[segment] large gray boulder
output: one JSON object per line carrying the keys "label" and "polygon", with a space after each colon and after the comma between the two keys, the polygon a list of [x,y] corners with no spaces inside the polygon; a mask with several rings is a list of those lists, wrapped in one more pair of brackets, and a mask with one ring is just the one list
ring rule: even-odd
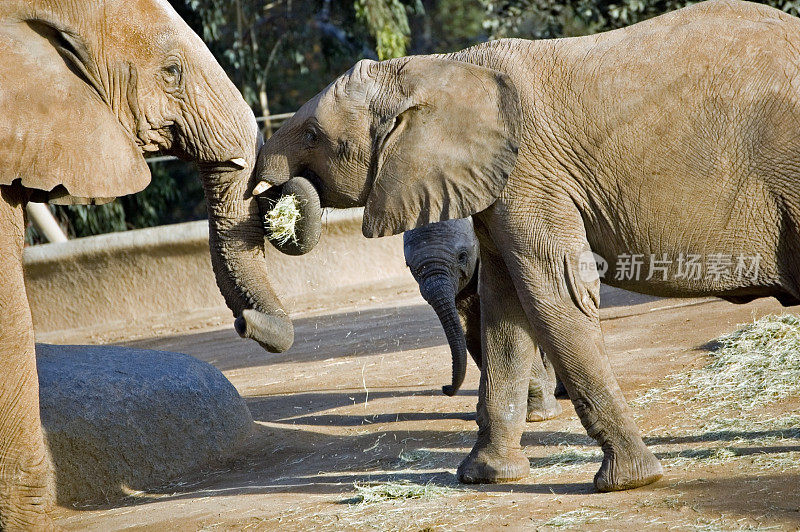
{"label": "large gray boulder", "polygon": [[231,383],[215,367],[184,354],[110,346],[63,346],[36,344],[42,422],[55,467],[57,496],[59,503],[113,500],[134,491],[155,489],[188,474],[219,465],[232,456],[251,433],[253,422],[248,408]]}

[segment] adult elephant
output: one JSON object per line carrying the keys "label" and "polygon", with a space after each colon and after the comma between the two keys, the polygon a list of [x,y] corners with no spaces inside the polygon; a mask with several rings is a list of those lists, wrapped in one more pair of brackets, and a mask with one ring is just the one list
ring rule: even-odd
{"label": "adult elephant", "polygon": [[[405,232],[403,236],[405,262],[419,286],[420,293],[435,311],[445,332],[452,356],[452,383],[443,387],[443,392],[449,396],[456,394],[465,379],[467,352],[471,355],[478,367],[482,368],[481,326],[480,298],[478,292],[479,262],[479,243],[470,218],[462,218],[425,225]],[[556,417],[562,412],[554,394],[557,382],[552,365],[547,358],[541,355],[534,341],[520,331],[510,330],[507,340],[515,350],[531,350],[537,352],[533,356],[528,388],[526,422],[542,421]]]}
{"label": "adult elephant", "polygon": [[143,153],[159,151],[197,162],[208,202],[212,261],[218,284],[235,317],[237,330],[274,352],[287,349],[293,342],[293,327],[268,283],[263,249],[264,235],[257,202],[251,196],[253,173],[260,136],[251,110],[198,36],[185,24],[165,0],[87,0],[63,2],[40,0],[7,0],[0,7],[0,271],[0,529],[48,527],[45,509],[49,502],[52,479],[41,431],[32,323],[23,280],[22,261],[24,221],[22,208],[30,200],[58,203],[99,203],[143,189],[151,178]]}
{"label": "adult elephant", "polygon": [[[651,483],[662,476],[662,466],[644,444],[609,364],[599,323],[599,281],[592,251],[613,262],[605,281],[619,287],[660,296],[720,296],[739,303],[770,295],[789,305],[800,302],[800,20],[761,4],[717,0],[694,5],[623,29],[592,36],[546,41],[500,40],[448,55],[403,58],[382,62],[362,61],[305,105],[261,150],[258,173],[267,184],[279,184],[300,173],[317,183],[324,206],[345,207],[365,205],[363,232],[368,238],[402,232],[427,223],[473,215],[481,248],[480,294],[484,348],[477,417],[478,441],[457,472],[463,482],[495,482],[526,477],[530,465],[520,450],[531,352],[511,350],[504,340],[511,328],[532,335],[551,359],[589,435],[601,444],[605,457],[593,482],[600,491],[628,489]],[[697,276],[697,264],[708,268]]]}

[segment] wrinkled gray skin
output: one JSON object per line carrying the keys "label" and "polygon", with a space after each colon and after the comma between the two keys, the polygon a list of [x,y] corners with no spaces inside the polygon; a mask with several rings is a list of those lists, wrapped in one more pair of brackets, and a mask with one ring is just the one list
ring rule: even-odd
{"label": "wrinkled gray skin", "polygon": [[[430,224],[407,231],[403,234],[405,262],[420,287],[420,293],[436,312],[444,330],[451,350],[452,362],[452,383],[443,387],[443,392],[450,396],[454,395],[462,384],[465,376],[467,351],[480,369],[482,365],[480,326],[480,299],[478,292],[479,244],[469,217]],[[556,383],[555,375],[551,363],[543,356],[533,356],[527,403],[526,421],[541,421],[555,417],[562,411],[553,394]],[[535,344],[529,341],[524,345],[519,345],[519,349],[537,349]]]}
{"label": "wrinkled gray skin", "polygon": [[[0,529],[48,529],[51,525],[45,510],[52,499],[52,475],[41,429],[31,316],[25,291],[22,267],[25,204],[31,200],[59,203],[101,203],[119,195],[134,193],[146,186],[151,178],[143,154],[159,151],[197,162],[208,204],[211,258],[219,289],[236,317],[236,330],[272,351],[286,350],[293,342],[292,324],[269,285],[264,252],[264,235],[260,207],[251,195],[257,151],[261,142],[253,113],[199,37],[185,24],[165,0],[81,0],[58,2],[46,0],[7,0],[0,3],[0,249],[0,491]],[[308,215],[313,217],[313,202],[307,202]]]}
{"label": "wrinkled gray skin", "polygon": [[450,396],[454,395],[462,384],[465,376],[467,351],[472,356],[478,367],[482,367],[480,339],[480,302],[477,290],[479,244],[473,230],[471,220],[467,218],[441,222],[406,231],[403,236],[405,262],[418,284],[422,296],[435,311],[445,332],[452,356],[452,383],[443,387],[443,392]]}
{"label": "wrinkled gray skin", "polygon": [[[601,491],[631,489],[660,479],[662,466],[643,442],[609,363],[599,322],[599,280],[593,267],[582,269],[579,259],[586,250],[600,254],[614,264],[625,254],[670,261],[665,272],[636,276],[612,267],[605,279],[611,285],[652,295],[692,297],[716,295],[738,303],[772,295],[784,304],[800,304],[800,20],[768,6],[731,0],[710,0],[622,29],[591,36],[545,41],[499,40],[447,55],[400,58],[382,62],[362,61],[301,108],[261,149],[257,173],[275,186],[300,173],[317,182],[323,207],[366,207],[362,231],[367,238],[394,234],[440,220],[472,216],[480,244],[482,366],[477,413],[478,440],[457,471],[463,482],[498,482],[526,477],[530,463],[521,451],[532,351],[515,348],[515,339],[534,338],[552,361],[588,434],[602,446],[604,457],[593,484]],[[689,256],[734,258],[727,275],[686,275],[684,260]],[[759,269],[734,273],[739,257],[759,257]]]}

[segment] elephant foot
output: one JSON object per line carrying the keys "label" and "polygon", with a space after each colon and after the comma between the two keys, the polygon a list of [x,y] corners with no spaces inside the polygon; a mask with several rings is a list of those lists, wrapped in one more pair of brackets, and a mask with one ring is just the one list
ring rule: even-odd
{"label": "elephant foot", "polygon": [[619,491],[637,488],[655,482],[663,476],[663,469],[659,461],[647,447],[643,444],[634,446],[627,446],[623,448],[606,451],[601,467],[594,479],[594,485],[599,492]]}
{"label": "elephant foot", "polygon": [[9,511],[9,517],[7,518],[0,514],[0,530],[11,532],[14,531],[27,531],[48,532],[60,530],[48,515],[37,510],[31,511],[24,511],[16,508],[14,511]]}
{"label": "elephant foot", "polygon": [[51,531],[57,529],[52,520],[47,513],[51,506],[54,492],[50,470],[46,466],[48,462],[42,462],[28,469],[19,468],[14,476],[7,481],[0,479],[0,530],[12,531],[21,530]]}
{"label": "elephant foot", "polygon": [[475,447],[459,466],[457,475],[460,482],[469,484],[490,483],[499,483],[519,480],[528,476],[530,471],[529,459],[518,450],[508,451],[502,454],[496,451],[492,451],[487,448],[475,449]]}
{"label": "elephant foot", "polygon": [[561,406],[554,397],[550,397],[546,400],[529,398],[528,401],[526,419],[527,422],[539,422],[554,418],[561,414],[562,410]]}

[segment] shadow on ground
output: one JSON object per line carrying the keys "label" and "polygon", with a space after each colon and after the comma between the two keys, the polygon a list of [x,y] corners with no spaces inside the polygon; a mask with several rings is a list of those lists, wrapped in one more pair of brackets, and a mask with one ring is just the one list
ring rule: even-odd
{"label": "shadow on ground", "polygon": [[[295,425],[325,425],[350,426],[375,423],[376,419],[371,416],[314,414],[350,405],[355,405],[377,400],[410,397],[441,397],[444,401],[448,400],[439,389],[430,390],[400,390],[360,392],[319,391],[247,398],[247,403],[255,420],[267,422],[278,422]],[[446,413],[438,412],[388,413],[380,414],[380,422],[432,419],[456,419],[475,420],[475,411]],[[477,396],[477,390],[462,390],[457,393],[461,396]]]}
{"label": "shadow on ground", "polygon": [[[259,366],[300,362],[322,361],[335,356],[370,356],[446,345],[446,339],[433,310],[427,305],[381,308],[369,310],[339,313],[293,320],[295,331],[295,343],[288,351],[278,354],[268,353],[251,341],[244,341],[231,329],[220,330],[175,337],[157,338],[124,343],[129,346],[186,353],[213,364],[223,371]],[[414,335],[401,332],[395,335],[387,334],[387,330],[401,330],[397,325],[401,321],[403,330],[414,330]],[[354,323],[358,323],[358,334],[353,333]]]}
{"label": "shadow on ground", "polygon": [[[587,495],[595,493],[590,474],[578,473],[582,478],[572,482],[559,481],[565,477],[572,480],[576,474],[558,473],[544,483],[533,479],[509,484],[467,486],[458,483],[454,471],[474,441],[476,430],[407,430],[391,427],[392,422],[448,419],[465,420],[468,416],[459,413],[417,412],[380,414],[377,422],[370,416],[361,416],[364,425],[385,424],[362,434],[329,434],[317,430],[316,426],[331,424],[344,428],[353,427],[356,416],[325,415],[321,416],[280,417],[291,409],[271,397],[250,399],[254,417],[259,423],[241,457],[230,463],[227,469],[207,472],[197,477],[109,505],[83,508],[87,510],[139,505],[157,501],[174,501],[220,496],[263,494],[296,494],[341,495],[341,502],[351,502],[354,483],[410,481],[415,483],[460,488],[482,493],[513,493],[567,495]],[[725,448],[739,457],[800,451],[800,430],[757,431],[720,431],[676,438],[645,438],[647,444],[704,443],[736,440],[738,445]],[[739,479],[677,480],[683,490],[705,491],[710,505],[717,509],[747,515],[747,508],[726,508],[725,485],[735,484],[741,489],[746,489],[747,477]],[[527,431],[523,438],[523,446],[538,446],[558,444],[587,445],[588,436],[564,431]],[[711,457],[718,448],[690,448],[656,453],[660,459],[686,458],[700,460]],[[755,443],[774,436],[799,440],[797,445],[765,445],[746,447],[748,441]],[[769,481],[784,486],[800,480],[796,472],[769,476]],[[530,458],[532,471],[553,466],[552,457]],[[570,464],[600,464],[600,456],[570,457]],[[380,392],[386,397],[431,395],[433,391]],[[345,394],[325,394],[326,407],[343,404]],[[403,460],[403,452],[424,450],[422,457],[413,461]],[[651,487],[640,488],[636,493],[645,493],[676,480],[663,480]]]}
{"label": "shadow on ground", "polygon": [[[295,343],[288,351],[278,354],[267,353],[252,341],[242,341],[232,328],[187,335],[140,340],[123,343],[128,346],[186,353],[213,364],[223,371],[249,367],[298,362],[322,361],[335,356],[371,356],[446,345],[446,338],[433,310],[426,304],[386,307],[303,318],[293,320],[295,328]],[[652,302],[660,298],[625,291],[603,285],[601,295],[603,308],[637,305]],[[358,333],[354,335],[354,323],[358,323]],[[386,331],[398,331],[394,335]]]}

